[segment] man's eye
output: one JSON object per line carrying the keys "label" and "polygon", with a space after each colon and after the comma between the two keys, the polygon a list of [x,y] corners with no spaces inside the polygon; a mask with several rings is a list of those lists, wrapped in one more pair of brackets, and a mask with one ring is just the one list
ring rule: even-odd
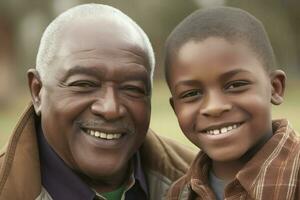
{"label": "man's eye", "polygon": [[225,90],[230,90],[230,91],[232,90],[233,91],[242,89],[246,86],[250,84],[248,81],[232,81],[231,83],[230,81],[227,85],[226,83]]}
{"label": "man's eye", "polygon": [[136,97],[139,97],[147,95],[147,93],[145,89],[143,88],[142,88],[135,86],[126,86],[122,88],[128,95]]}
{"label": "man's eye", "polygon": [[75,81],[77,82],[73,82],[68,85],[74,87],[87,88],[96,87],[96,84],[94,82],[88,81]]}

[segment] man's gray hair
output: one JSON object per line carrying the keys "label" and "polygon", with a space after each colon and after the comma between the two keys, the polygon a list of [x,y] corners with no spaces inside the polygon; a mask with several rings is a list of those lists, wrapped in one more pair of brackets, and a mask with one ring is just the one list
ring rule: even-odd
{"label": "man's gray hair", "polygon": [[153,81],[153,76],[155,65],[155,61],[154,52],[151,44],[148,37],[144,31],[129,17],[119,10],[113,7],[107,5],[99,4],[82,4],[84,5],[79,5],[67,10],[54,19],[48,26],[44,32],[41,39],[39,48],[36,59],[36,68],[40,75],[42,80],[44,80],[47,71],[56,54],[58,46],[58,37],[61,32],[66,24],[71,21],[75,19],[90,18],[106,18],[122,22],[123,23],[128,23],[139,33],[142,38],[144,44],[145,51],[148,56],[150,71],[151,85]]}

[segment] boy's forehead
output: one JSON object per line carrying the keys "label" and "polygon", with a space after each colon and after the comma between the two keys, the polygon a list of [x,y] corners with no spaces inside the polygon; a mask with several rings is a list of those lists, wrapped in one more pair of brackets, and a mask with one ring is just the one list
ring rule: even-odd
{"label": "boy's forehead", "polygon": [[228,62],[233,64],[235,62],[241,62],[246,61],[250,59],[256,59],[258,60],[257,56],[254,51],[250,49],[249,45],[245,42],[241,40],[229,41],[223,38],[217,37],[210,37],[202,41],[192,40],[188,41],[179,48],[177,52],[176,56],[173,57],[173,63],[181,64],[186,65],[192,65],[195,63],[199,63],[208,64],[205,62],[209,62],[210,66],[214,62],[217,64],[221,64],[218,62],[222,62],[224,66]]}
{"label": "boy's forehead", "polygon": [[232,72],[246,72],[255,75],[258,71],[264,73],[264,68],[262,62],[258,59],[256,54],[243,42],[230,42],[222,38],[217,38],[213,37],[202,41],[190,41],[185,43],[179,50],[177,54],[173,56],[173,60],[170,68],[169,79],[170,86],[182,81],[183,80],[191,79],[199,81],[198,78],[208,80],[207,74],[211,75],[208,77],[215,79],[221,79],[227,74],[232,74]]}

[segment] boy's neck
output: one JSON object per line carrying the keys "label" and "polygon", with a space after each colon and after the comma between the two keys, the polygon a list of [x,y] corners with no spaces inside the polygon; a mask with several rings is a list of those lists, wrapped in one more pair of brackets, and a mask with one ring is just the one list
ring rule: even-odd
{"label": "boy's neck", "polygon": [[224,180],[225,181],[231,181],[235,176],[240,169],[243,168],[243,167],[245,163],[244,163],[239,160],[236,160],[228,162],[212,161],[212,166],[213,174],[220,179]]}
{"label": "boy's neck", "polygon": [[212,169],[215,176],[221,179],[226,181],[230,181],[234,179],[236,175],[245,165],[262,147],[272,136],[274,134],[271,132],[267,134],[256,144],[256,145],[247,152],[240,158],[236,160],[223,162],[221,161],[212,161]]}

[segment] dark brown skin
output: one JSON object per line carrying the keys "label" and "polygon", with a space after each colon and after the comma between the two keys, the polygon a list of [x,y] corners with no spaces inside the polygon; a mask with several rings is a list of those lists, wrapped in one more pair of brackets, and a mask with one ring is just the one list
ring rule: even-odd
{"label": "dark brown skin", "polygon": [[[144,140],[149,126],[151,105],[150,104],[151,88],[148,61],[148,57],[143,50],[143,43],[139,34],[131,26],[118,24],[110,20],[102,20],[80,19],[72,22],[64,28],[60,37],[60,43],[57,54],[51,65],[46,80],[40,80],[38,73],[35,69],[29,69],[28,74],[29,84],[36,113],[40,113],[43,131],[48,142],[55,151],[65,162],[71,168],[85,181],[100,193],[113,190],[122,185],[129,175],[128,170],[129,162],[132,156],[138,149]],[[122,138],[113,140],[98,139],[86,133],[87,128],[107,133],[122,133]]]}
{"label": "dark brown skin", "polygon": [[[172,65],[170,69],[170,88],[172,96],[170,102],[176,114],[181,128],[187,138],[206,153],[212,160],[213,172],[220,178],[227,180],[232,180],[236,174],[259,148],[272,136],[271,113],[271,103],[278,105],[283,101],[285,75],[283,71],[276,70],[269,74],[265,70],[255,54],[242,42],[229,43],[226,39],[211,37],[199,42],[191,41],[186,43],[179,49],[178,53],[172,61]],[[240,124],[237,128],[218,135],[206,134],[207,130],[220,129],[234,124]]]}

